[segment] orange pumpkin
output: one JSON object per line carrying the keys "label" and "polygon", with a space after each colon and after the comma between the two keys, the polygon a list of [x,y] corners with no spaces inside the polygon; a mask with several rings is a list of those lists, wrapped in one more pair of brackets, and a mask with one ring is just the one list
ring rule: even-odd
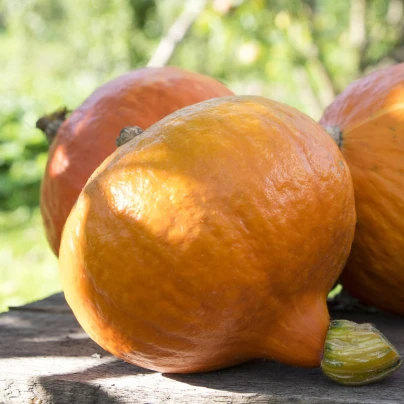
{"label": "orange pumpkin", "polygon": [[66,223],[61,245],[59,262],[66,298],[83,328],[101,346],[126,361],[163,372],[196,372],[217,369],[258,357],[272,358],[295,365],[313,367],[320,364],[329,321],[326,300],[327,294],[341,272],[351,246],[355,222],[353,187],[349,171],[336,145],[321,127],[305,115],[288,106],[259,97],[227,97],[197,104],[180,110],[157,123],[118,149],[97,169],[84,188]]}
{"label": "orange pumpkin", "polygon": [[349,166],[353,177],[357,215],[357,225],[351,253],[341,279],[343,286],[354,296],[360,298],[363,302],[400,315],[404,315],[404,136],[404,64],[400,64],[379,70],[353,83],[328,107],[320,123],[334,135]]}
{"label": "orange pumpkin", "polygon": [[99,88],[57,128],[64,119],[67,111],[42,118],[37,124],[51,139],[56,126],[57,134],[51,144],[48,161],[41,189],[41,210],[48,240],[54,253],[58,255],[61,233],[67,217],[81,190],[92,173],[104,159],[116,149],[116,135],[124,125],[137,125],[145,129],[162,118],[180,108],[208,99],[234,94],[221,83],[209,77],[174,67],[164,67],[162,68],[146,68],[131,72],[115,79]]}

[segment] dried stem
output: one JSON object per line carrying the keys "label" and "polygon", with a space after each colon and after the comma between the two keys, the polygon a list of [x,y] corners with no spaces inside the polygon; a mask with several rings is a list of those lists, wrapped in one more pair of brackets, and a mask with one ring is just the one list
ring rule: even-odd
{"label": "dried stem", "polygon": [[44,132],[46,136],[49,145],[51,144],[56,136],[58,131],[60,127],[66,119],[66,118],[70,111],[65,107],[52,113],[44,116],[37,120],[36,127]]}
{"label": "dried stem", "polygon": [[140,135],[143,131],[140,127],[136,126],[129,126],[122,129],[119,136],[116,140],[116,145],[119,147],[126,143],[135,137]]}

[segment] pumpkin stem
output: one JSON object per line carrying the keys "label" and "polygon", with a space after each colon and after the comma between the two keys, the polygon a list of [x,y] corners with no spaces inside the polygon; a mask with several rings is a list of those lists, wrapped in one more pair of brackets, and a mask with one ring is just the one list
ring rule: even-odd
{"label": "pumpkin stem", "polygon": [[141,134],[143,131],[140,127],[136,126],[127,126],[121,130],[119,137],[116,140],[116,145],[119,147],[126,143],[135,137]]}
{"label": "pumpkin stem", "polygon": [[65,107],[50,114],[44,116],[38,119],[36,123],[36,128],[40,129],[41,131],[45,133],[49,146],[53,141],[57,133],[59,128],[65,120],[67,116],[70,111]]}
{"label": "pumpkin stem", "polygon": [[332,125],[330,126],[323,127],[330,135],[337,144],[339,148],[341,148],[343,139],[343,137],[341,129],[336,125]]}
{"label": "pumpkin stem", "polygon": [[371,324],[357,324],[353,322],[345,320],[332,320],[326,338],[324,350],[324,355],[321,364],[322,371],[331,379],[341,384],[349,386],[365,385],[382,379],[398,370],[402,364],[402,359],[392,344]]}

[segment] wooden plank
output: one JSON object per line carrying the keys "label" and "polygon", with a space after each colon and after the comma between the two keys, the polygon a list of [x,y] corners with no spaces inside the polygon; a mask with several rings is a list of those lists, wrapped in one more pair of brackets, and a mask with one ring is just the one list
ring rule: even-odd
{"label": "wooden plank", "polygon": [[[69,403],[87,404],[122,403],[255,403],[352,403],[381,404],[404,403],[404,370],[377,384],[353,388],[349,388],[338,385],[325,378],[318,369],[301,369],[261,360],[254,361],[235,367],[211,373],[186,375],[161,374],[124,363],[104,351],[88,338],[76,321],[65,302],[62,293],[43,300],[0,315],[0,403],[60,404]],[[373,322],[393,343],[404,356],[404,319],[381,313],[355,312],[347,313],[333,312],[333,318],[345,318],[360,322]]]}

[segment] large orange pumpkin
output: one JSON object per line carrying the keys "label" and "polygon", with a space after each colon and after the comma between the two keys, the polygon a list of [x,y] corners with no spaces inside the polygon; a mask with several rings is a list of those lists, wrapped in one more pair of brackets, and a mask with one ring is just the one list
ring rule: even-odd
{"label": "large orange pumpkin", "polygon": [[[58,255],[61,233],[66,219],[82,188],[96,167],[116,149],[116,135],[123,126],[136,125],[145,129],[162,118],[182,107],[212,98],[234,94],[225,85],[209,77],[173,67],[139,69],[114,79],[96,90],[59,128],[50,148],[48,161],[41,189],[41,210],[48,240],[54,253]],[[50,136],[60,117],[64,118],[65,112],[39,120],[38,125]]]}
{"label": "large orange pumpkin", "polygon": [[351,253],[341,279],[343,285],[350,293],[364,302],[404,316],[404,63],[379,70],[353,83],[328,107],[321,122],[335,137],[350,168],[354,183],[357,217],[356,231]]}
{"label": "large orange pumpkin", "polygon": [[180,110],[157,123],[118,149],[96,170],[84,188],[66,223],[60,251],[60,269],[66,298],[83,328],[101,346],[126,361],[148,368],[166,372],[196,372],[217,369],[258,357],[272,358],[295,365],[311,367],[320,365],[329,321],[326,300],[327,294],[339,275],[350,250],[355,224],[354,194],[349,171],[335,143],[320,126],[303,114],[288,106],[259,97],[227,97],[197,104]]}

